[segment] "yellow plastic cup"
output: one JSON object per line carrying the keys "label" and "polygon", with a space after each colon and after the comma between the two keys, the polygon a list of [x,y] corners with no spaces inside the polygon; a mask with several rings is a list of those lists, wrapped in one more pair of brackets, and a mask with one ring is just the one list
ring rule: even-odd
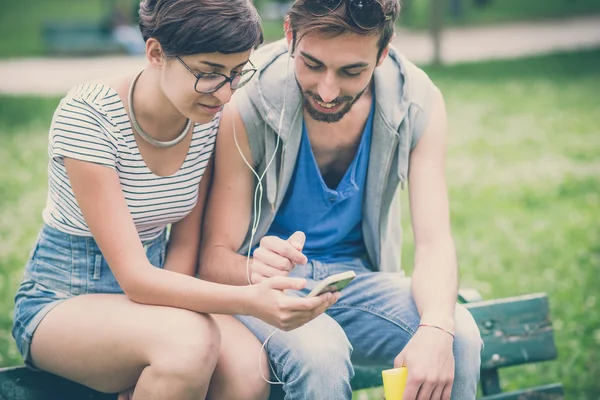
{"label": "yellow plastic cup", "polygon": [[383,370],[382,373],[385,400],[402,400],[406,385],[408,373],[407,367],[398,368]]}

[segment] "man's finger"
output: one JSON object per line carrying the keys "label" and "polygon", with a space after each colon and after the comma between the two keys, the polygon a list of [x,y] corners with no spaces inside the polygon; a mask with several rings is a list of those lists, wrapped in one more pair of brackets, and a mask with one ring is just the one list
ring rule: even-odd
{"label": "man's finger", "polygon": [[429,382],[425,382],[420,386],[417,398],[417,400],[431,400],[433,399],[432,394],[435,388],[435,385]]}
{"label": "man's finger", "polygon": [[404,394],[402,400],[416,400],[422,383],[420,379],[411,378],[411,370],[409,367],[408,371],[408,375],[407,382]]}
{"label": "man's finger", "polygon": [[394,361],[394,368],[400,368],[406,366],[403,352],[401,352]]}
{"label": "man's finger", "polygon": [[263,263],[259,260],[254,259],[251,268],[253,273],[257,273],[266,277],[267,278],[278,276],[287,276],[289,271],[284,271],[274,268]]}
{"label": "man's finger", "polygon": [[260,283],[267,279],[269,279],[268,278],[260,274],[253,272],[251,275],[251,282],[253,285],[256,284]]}
{"label": "man's finger", "polygon": [[290,260],[275,253],[271,251],[264,247],[258,247],[254,252],[254,259],[260,261],[264,264],[278,269],[284,271],[290,271],[293,269],[294,265]]}
{"label": "man's finger", "polygon": [[453,384],[449,384],[444,387],[441,397],[442,400],[450,400],[451,398],[452,388]]}
{"label": "man's finger", "polygon": [[431,400],[441,400],[441,397],[444,389],[444,385],[443,384],[439,384],[437,385],[436,385],[430,396]]}
{"label": "man's finger", "polygon": [[306,240],[306,237],[303,231],[296,231],[288,238],[288,242],[295,248],[300,251],[302,251],[304,245]]}
{"label": "man's finger", "polygon": [[277,237],[270,236],[262,238],[260,246],[288,259],[293,263],[298,264],[306,264],[308,261],[305,255],[301,251],[297,249],[290,243]]}

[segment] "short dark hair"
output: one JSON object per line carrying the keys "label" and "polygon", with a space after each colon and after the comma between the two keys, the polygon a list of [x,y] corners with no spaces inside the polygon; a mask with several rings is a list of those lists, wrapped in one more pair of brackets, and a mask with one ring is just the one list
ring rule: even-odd
{"label": "short dark hair", "polygon": [[383,50],[390,42],[394,34],[394,26],[400,12],[400,5],[398,0],[378,0],[382,6],[382,9],[385,15],[389,15],[391,18],[374,28],[369,30],[362,29],[352,22],[347,13],[347,0],[344,0],[337,9],[326,15],[322,16],[313,16],[304,5],[306,0],[296,0],[285,17],[288,19],[293,35],[293,46],[295,47],[297,42],[301,40],[303,36],[310,32],[318,32],[325,35],[333,37],[341,35],[348,32],[353,32],[365,35],[379,35],[378,47],[380,55]]}
{"label": "short dark hair", "polygon": [[141,0],[139,14],[139,27],[145,41],[152,37],[160,43],[167,57],[217,52],[227,54],[243,52],[255,48],[263,42],[263,32],[261,26],[260,16],[250,0]]}

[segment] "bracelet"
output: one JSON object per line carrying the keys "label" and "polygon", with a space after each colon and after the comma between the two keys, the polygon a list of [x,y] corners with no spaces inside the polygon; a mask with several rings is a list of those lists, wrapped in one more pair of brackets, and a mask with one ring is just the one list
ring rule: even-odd
{"label": "bracelet", "polygon": [[454,333],[451,332],[439,326],[426,324],[420,324],[419,323],[418,328],[423,327],[428,327],[435,328],[447,333],[453,337],[454,339],[455,337]]}

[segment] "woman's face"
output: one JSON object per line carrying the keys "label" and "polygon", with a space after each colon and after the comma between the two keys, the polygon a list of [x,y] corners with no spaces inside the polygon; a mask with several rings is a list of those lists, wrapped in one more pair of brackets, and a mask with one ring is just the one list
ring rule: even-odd
{"label": "woman's face", "polygon": [[[209,123],[221,109],[229,102],[234,91],[231,87],[231,82],[227,82],[214,92],[208,93],[199,93],[213,90],[217,86],[224,81],[226,77],[231,77],[252,66],[248,62],[251,50],[245,52],[229,54],[217,53],[207,53],[169,58],[161,74],[161,87],[166,96],[177,110],[186,117],[196,123]],[[244,76],[243,80],[247,79],[251,74]],[[240,79],[236,78],[236,82]]]}

